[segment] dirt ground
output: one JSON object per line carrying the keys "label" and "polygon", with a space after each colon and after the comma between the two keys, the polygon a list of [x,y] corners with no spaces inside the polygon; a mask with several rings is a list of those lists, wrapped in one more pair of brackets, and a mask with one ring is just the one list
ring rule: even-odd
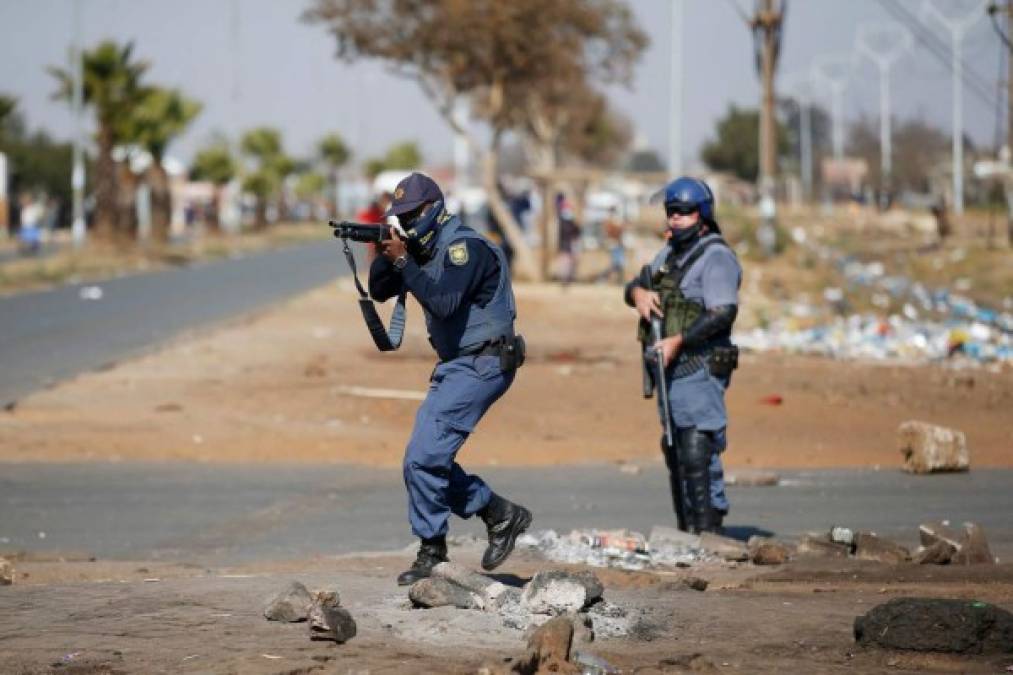
{"label": "dirt ground", "polygon": [[[152,562],[18,559],[15,585],[0,589],[0,673],[148,673],[476,672],[479,665],[522,654],[526,637],[491,615],[458,609],[412,610],[391,579],[410,559],[406,552],[253,564],[223,569]],[[418,306],[410,305],[406,345],[396,354],[377,354],[362,324],[350,281],[341,281],[263,312],[176,339],[153,353],[102,368],[28,397],[0,414],[0,462],[152,461],[356,463],[397,467],[433,362]],[[1013,609],[1013,566],[932,569],[838,560],[794,563],[770,570],[747,565],[709,565],[641,573],[599,570],[608,601],[642,610],[642,620],[632,635],[597,640],[585,648],[628,672],[1002,672],[1013,664],[1013,657],[958,657],[861,649],[851,638],[854,618],[879,603],[898,596],[978,598]],[[744,354],[728,397],[731,421],[726,462],[731,468],[899,467],[896,428],[907,419],[921,419],[965,430],[974,468],[1013,466],[1013,428],[1007,423],[1013,395],[1011,371],[847,362],[784,355]],[[528,466],[656,459],[659,430],[654,403],[643,401],[633,313],[620,303],[618,287],[519,285],[519,328],[530,344],[530,357],[507,396],[492,410],[461,453],[462,464]],[[292,580],[338,591],[359,625],[359,634],[345,646],[309,641],[305,624],[270,624],[259,615],[265,599]],[[560,566],[519,551],[504,581],[520,584],[540,569]],[[712,582],[704,593],[686,590],[679,578],[691,573]],[[453,550],[455,561],[477,566],[480,548]]]}
{"label": "dirt ground", "polygon": [[[400,465],[404,444],[434,361],[418,306],[410,303],[406,343],[398,353],[378,354],[363,326],[349,280],[314,291],[256,315],[177,340],[154,353],[93,372],[28,397],[0,415],[0,461],[29,462],[47,461],[192,460],[211,462],[348,462],[387,467]],[[1008,367],[997,371],[833,361],[822,358],[745,353],[727,396],[731,421],[726,462],[730,467],[895,467],[901,464],[895,429],[906,419],[920,419],[961,429],[967,433],[973,467],[1013,467],[1013,428],[1007,422],[1013,400],[1013,378]],[[654,401],[643,401],[634,314],[621,303],[617,286],[519,285],[519,329],[528,339],[529,357],[511,390],[483,421],[461,454],[464,465],[544,465],[656,458],[659,428]]]}
{"label": "dirt ground", "polygon": [[[408,553],[351,556],[217,569],[156,563],[18,561],[18,582],[0,594],[0,671],[7,673],[196,673],[431,672],[474,673],[483,665],[524,653],[525,632],[504,626],[499,616],[475,610],[411,609],[404,590],[394,586],[391,573],[407,563]],[[935,568],[905,566],[903,574],[879,564],[856,561],[799,561],[771,571],[747,565],[708,564],[687,570],[644,572],[595,570],[604,584],[606,602],[638,611],[636,628],[623,637],[601,637],[575,648],[600,656],[624,672],[647,673],[705,672],[1002,672],[1013,663],[1013,656],[953,656],[856,647],[851,634],[854,618],[890,598],[909,596],[980,598],[1008,607],[1013,606],[1013,566]],[[309,640],[306,623],[282,624],[265,621],[260,613],[268,598],[296,579],[311,589],[336,589],[359,626],[357,636],[344,645]],[[561,568],[522,550],[511,562],[509,575],[498,575],[504,583],[520,585],[542,568]],[[481,549],[471,545],[451,551],[460,563],[476,565]],[[690,574],[711,582],[704,593],[687,589],[680,579]]]}

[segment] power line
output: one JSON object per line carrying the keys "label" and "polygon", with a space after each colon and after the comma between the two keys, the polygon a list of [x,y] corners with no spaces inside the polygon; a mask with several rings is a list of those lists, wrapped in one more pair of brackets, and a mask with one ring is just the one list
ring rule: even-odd
{"label": "power line", "polygon": [[[935,33],[928,31],[918,19],[900,4],[885,0],[879,0],[880,5],[890,13],[895,18],[909,25],[916,39],[938,60],[952,72],[952,67],[947,53],[949,49]],[[961,62],[965,77],[965,85],[984,102],[990,106],[995,105],[996,98],[991,91],[991,85],[976,72],[965,59]]]}

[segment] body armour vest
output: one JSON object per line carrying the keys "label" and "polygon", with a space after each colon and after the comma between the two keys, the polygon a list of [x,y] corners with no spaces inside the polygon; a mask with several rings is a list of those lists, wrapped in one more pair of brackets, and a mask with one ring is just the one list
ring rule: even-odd
{"label": "body armour vest", "polygon": [[483,307],[464,301],[454,314],[445,319],[439,319],[424,310],[425,319],[431,343],[442,361],[455,358],[459,353],[486,342],[514,335],[513,325],[517,314],[507,262],[504,255],[499,248],[492,245],[474,230],[461,224],[458,216],[452,216],[442,225],[437,241],[433,258],[420,268],[429,278],[438,283],[445,269],[445,259],[450,243],[464,239],[477,240],[494,252],[499,264],[499,278],[497,288],[492,299]]}
{"label": "body armour vest", "polygon": [[[653,266],[651,279],[652,289],[658,292],[663,316],[663,337],[669,337],[685,332],[701,315],[706,310],[702,303],[686,298],[681,289],[682,280],[707,249],[716,245],[726,246],[725,242],[718,236],[706,240],[696,247],[688,257],[683,261],[681,266],[677,264],[678,257],[670,251],[658,267]],[[651,341],[650,325],[641,319],[638,329],[638,339],[646,344]]]}

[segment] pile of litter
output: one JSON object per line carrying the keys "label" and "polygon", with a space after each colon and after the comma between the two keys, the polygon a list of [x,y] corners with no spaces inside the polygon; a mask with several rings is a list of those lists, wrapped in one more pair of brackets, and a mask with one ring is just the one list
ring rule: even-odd
{"label": "pile of litter", "polygon": [[[865,263],[823,245],[808,241],[803,233],[796,233],[795,240],[818,257],[823,264],[835,266],[848,290],[867,292],[873,305],[884,310],[883,315],[848,313],[844,288],[826,287],[823,293],[824,306],[798,301],[785,306],[785,316],[774,319],[767,326],[736,334],[736,342],[744,348],[759,351],[775,350],[823,355],[841,359],[898,360],[908,362],[939,361],[960,356],[955,362],[970,365],[1013,362],[1013,298],[1005,298],[1003,311],[983,307],[959,292],[959,288],[970,289],[970,280],[958,280],[958,290],[932,289],[903,275],[889,275],[881,262]],[[885,314],[890,306],[900,306],[900,313]],[[959,249],[950,253],[951,257],[967,255]]]}
{"label": "pile of litter", "polygon": [[681,532],[673,528],[657,526],[652,529],[650,537],[645,537],[642,533],[626,530],[574,530],[564,537],[551,530],[522,535],[518,540],[518,546],[536,550],[550,560],[566,563],[631,570],[641,570],[659,567],[688,567],[697,563],[742,559],[746,548],[741,542],[713,535],[702,537]]}

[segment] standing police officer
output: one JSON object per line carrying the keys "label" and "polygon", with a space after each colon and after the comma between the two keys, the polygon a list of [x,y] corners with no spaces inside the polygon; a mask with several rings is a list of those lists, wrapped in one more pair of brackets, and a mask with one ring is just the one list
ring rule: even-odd
{"label": "standing police officer", "polygon": [[654,314],[662,318],[663,338],[656,346],[661,348],[667,381],[656,385],[667,387],[671,418],[674,430],[674,447],[664,446],[675,510],[679,513],[679,499],[687,507],[686,526],[693,532],[719,531],[728,508],[719,453],[725,449],[727,420],[724,393],[737,362],[737,349],[731,344],[731,328],[736,317],[742,269],[735,255],[722,238],[715,218],[713,193],[703,181],[685,176],[665,186],[664,205],[667,220],[666,245],[648,267],[625,287],[624,301],[637,309],[644,327]]}
{"label": "standing police officer", "polygon": [[382,242],[381,253],[370,266],[369,294],[381,302],[408,290],[423,308],[430,341],[440,359],[431,376],[428,394],[418,411],[405,454],[403,472],[408,495],[408,513],[413,532],[421,541],[415,563],[397,578],[401,586],[429,576],[434,565],[447,560],[446,536],[450,513],[466,518],[478,514],[487,526],[489,543],[482,560],[483,569],[492,570],[510,556],[517,538],[532,522],[531,512],[493,493],[480,477],[467,474],[455,460],[456,454],[489,407],[508,390],[523,359],[524,341],[513,332],[516,312],[508,266],[501,250],[445,210],[443,192],[431,178],[415,172],[398,184],[386,216],[396,216],[406,235]]}

